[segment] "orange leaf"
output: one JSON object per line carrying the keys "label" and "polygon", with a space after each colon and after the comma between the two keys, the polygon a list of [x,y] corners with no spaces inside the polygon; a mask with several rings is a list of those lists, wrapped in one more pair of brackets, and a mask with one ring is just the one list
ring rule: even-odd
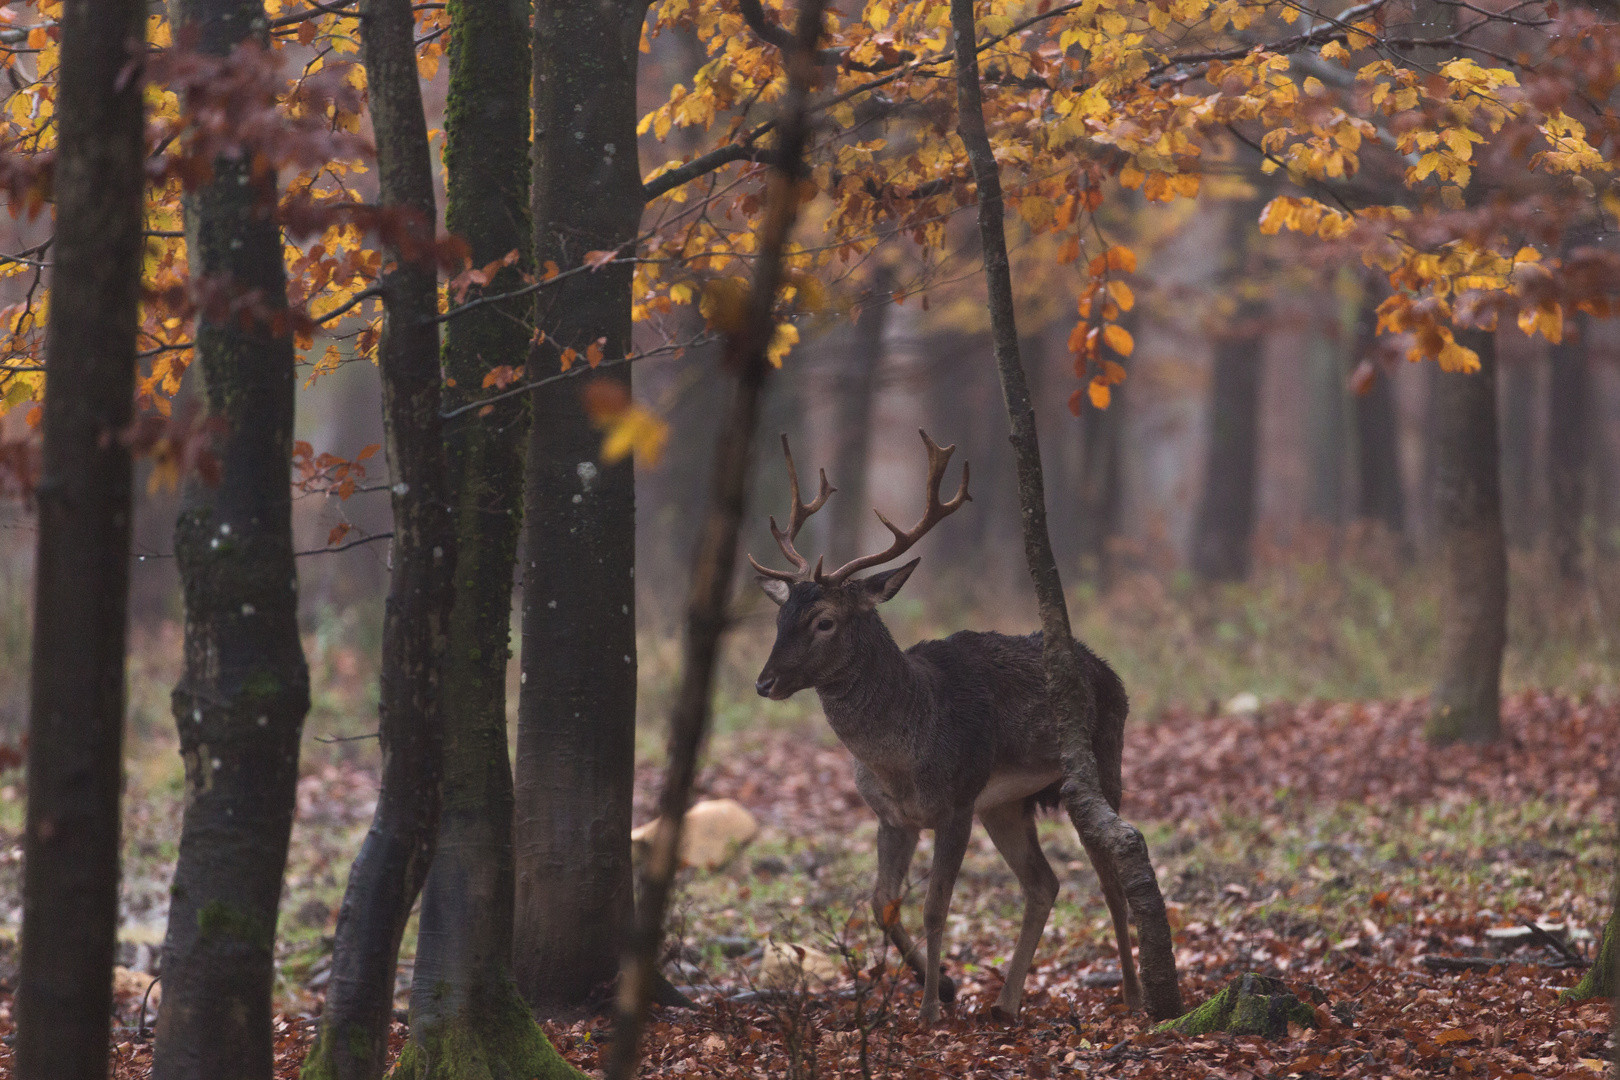
{"label": "orange leaf", "polygon": [[578,355],[577,351],[571,347],[564,349],[560,356],[561,371],[566,372],[570,370]]}
{"label": "orange leaf", "polygon": [[381,448],[381,444],[367,444],[359,453],[356,458],[356,462],[363,462],[376,454]]}
{"label": "orange leaf", "polygon": [[1109,324],[1103,328],[1103,337],[1109,347],[1120,356],[1127,357],[1131,355],[1134,349],[1134,339],[1128,330],[1116,324]]}
{"label": "orange leaf", "polygon": [[340,542],[351,530],[352,526],[347,523],[340,523],[332,529],[329,533],[327,541],[328,546],[333,546]]}
{"label": "orange leaf", "polygon": [[1089,396],[1093,406],[1100,410],[1107,409],[1111,399],[1111,392],[1109,386],[1099,378],[1094,378],[1089,385],[1088,390]]}
{"label": "orange leaf", "polygon": [[590,368],[595,369],[601,362],[603,358],[603,346],[606,340],[605,336],[587,346],[586,353],[587,362]]}
{"label": "orange leaf", "polygon": [[1116,245],[1108,250],[1105,256],[1108,269],[1129,273],[1135,271],[1137,266],[1136,256],[1130,248]]}
{"label": "orange leaf", "polygon": [[560,269],[557,263],[553,260],[547,260],[544,265],[543,280],[549,281],[557,277],[560,273]]}
{"label": "orange leaf", "polygon": [[1466,1030],[1459,1028],[1454,1028],[1442,1032],[1434,1037],[1432,1041],[1437,1045],[1444,1045],[1472,1040],[1475,1036]]}

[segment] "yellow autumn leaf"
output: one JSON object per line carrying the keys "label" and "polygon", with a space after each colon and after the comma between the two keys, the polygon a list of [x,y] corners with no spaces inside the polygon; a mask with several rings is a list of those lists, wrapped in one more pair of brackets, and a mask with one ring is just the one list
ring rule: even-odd
{"label": "yellow autumn leaf", "polygon": [[766,351],[766,357],[773,367],[780,369],[784,359],[801,338],[796,325],[782,321],[776,325]]}
{"label": "yellow autumn leaf", "polygon": [[1112,298],[1122,311],[1131,311],[1135,303],[1134,292],[1126,282],[1116,279],[1108,281],[1108,290]]}
{"label": "yellow autumn leaf", "polygon": [[613,464],[634,453],[638,460],[650,465],[657,464],[668,441],[669,427],[660,417],[638,405],[633,404],[606,420],[602,454],[605,463]]}
{"label": "yellow autumn leaf", "polygon": [[1088,394],[1089,398],[1094,407],[1100,410],[1108,409],[1111,399],[1111,391],[1108,384],[1095,377],[1088,385]]}

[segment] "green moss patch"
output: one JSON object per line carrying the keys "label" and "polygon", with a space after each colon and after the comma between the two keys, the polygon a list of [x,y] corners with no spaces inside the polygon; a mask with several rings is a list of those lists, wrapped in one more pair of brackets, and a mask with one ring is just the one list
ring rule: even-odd
{"label": "green moss patch", "polygon": [[1159,1026],[1159,1031],[1173,1031],[1190,1035],[1202,1035],[1217,1032],[1274,1039],[1286,1036],[1290,1022],[1307,1027],[1316,1027],[1315,1009],[1294,995],[1281,980],[1250,972],[1234,980],[1208,1001],[1182,1016]]}

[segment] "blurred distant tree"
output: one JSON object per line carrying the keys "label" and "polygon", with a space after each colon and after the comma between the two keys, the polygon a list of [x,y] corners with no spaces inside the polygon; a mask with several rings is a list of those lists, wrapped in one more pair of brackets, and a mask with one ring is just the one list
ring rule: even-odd
{"label": "blurred distant tree", "polygon": [[1472,329],[1458,334],[1458,341],[1477,356],[1477,371],[1440,371],[1434,388],[1437,396],[1435,513],[1442,568],[1442,627],[1439,669],[1425,734],[1432,742],[1488,742],[1500,737],[1500,679],[1506,640],[1507,574],[1498,460],[1495,333]]}
{"label": "blurred distant tree", "polygon": [[878,390],[878,378],[886,359],[886,338],[895,275],[887,266],[875,268],[845,353],[830,366],[835,378],[828,388],[834,407],[832,467],[830,473],[842,496],[829,505],[829,539],[825,549],[838,554],[861,550],[860,538],[871,515],[868,487],[874,398]]}
{"label": "blurred distant tree", "polygon": [[[1105,586],[1112,580],[1117,569],[1112,543],[1120,535],[1124,501],[1122,460],[1125,450],[1124,438],[1127,384],[1113,388],[1108,406],[1099,409],[1088,397],[1080,402],[1080,437],[1082,445],[1077,502],[1077,539],[1082,574]],[[1137,308],[1123,316],[1120,325],[1134,336],[1140,322]],[[1105,355],[1129,372],[1129,359],[1104,342]]]}
{"label": "blurred distant tree", "polygon": [[1357,517],[1379,522],[1395,537],[1404,541],[1406,530],[1405,500],[1399,460],[1399,431],[1395,407],[1393,375],[1379,356],[1375,297],[1366,289],[1357,307],[1352,357],[1353,413],[1357,459]]}
{"label": "blurred distant tree", "polygon": [[1206,580],[1241,581],[1249,575],[1257,498],[1258,414],[1266,306],[1256,272],[1255,205],[1239,202],[1229,207],[1225,278],[1231,291],[1224,299],[1229,308],[1213,330],[1215,340],[1209,412],[1209,438],[1202,496],[1194,529],[1191,558],[1193,569]]}
{"label": "blurred distant tree", "polygon": [[1548,529],[1552,556],[1562,579],[1577,582],[1583,577],[1582,560],[1583,536],[1587,506],[1587,476],[1593,432],[1593,382],[1589,368],[1591,321],[1583,317],[1567,330],[1562,341],[1550,347],[1550,377],[1547,407],[1547,459],[1549,502]]}
{"label": "blurred distant tree", "polygon": [[51,251],[54,292],[44,352],[53,388],[43,415],[43,471],[36,489],[38,519],[23,875],[23,920],[14,1069],[23,1080],[93,1080],[107,1076],[112,971],[118,922],[126,628],[132,500],[129,428],[132,419],[144,183],[143,121],[145,4],[139,0],[71,0],[62,7],[54,193],[58,218]]}

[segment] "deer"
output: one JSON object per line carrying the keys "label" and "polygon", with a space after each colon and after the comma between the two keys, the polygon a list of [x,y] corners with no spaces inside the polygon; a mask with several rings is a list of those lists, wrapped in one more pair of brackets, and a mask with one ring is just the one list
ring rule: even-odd
{"label": "deer", "polygon": [[[770,569],[748,555],[762,590],[777,606],[776,639],[755,684],[760,696],[780,702],[805,689],[815,689],[831,729],[854,758],[857,789],[878,820],[876,881],[871,896],[871,912],[924,989],[920,1020],[932,1025],[955,996],[955,983],[941,970],[943,935],[955,882],[977,817],[1020,885],[1024,907],[1020,933],[992,1014],[1001,1022],[1017,1020],[1025,979],[1057,895],[1059,883],[1040,846],[1035,825],[1037,808],[1056,809],[1065,778],[1056,713],[1048,706],[1039,632],[1023,637],[966,630],[901,651],[875,609],[898,594],[921,559],[862,577],[853,575],[900,558],[936,525],[970,500],[966,460],[955,497],[942,503],[939,490],[955,446],[941,447],[919,429],[928,456],[925,511],[914,527],[903,530],[874,510],[894,540],[880,553],[856,557],[828,573],[821,555],[813,568],[794,546],[801,527],[835,491],[821,469],[819,494],[805,504],[787,435],[782,436],[792,503],[785,531],[770,517],[771,533],[792,571]],[[1117,813],[1122,794],[1121,759],[1128,698],[1123,683],[1105,661],[1076,641],[1082,671],[1094,694],[1097,709],[1093,740],[1104,798]],[[1125,892],[1111,863],[1086,845],[1115,929],[1124,1001],[1135,1010],[1143,997],[1131,949]],[[923,906],[926,960],[898,919],[899,903],[923,829],[934,832],[934,854]]]}

